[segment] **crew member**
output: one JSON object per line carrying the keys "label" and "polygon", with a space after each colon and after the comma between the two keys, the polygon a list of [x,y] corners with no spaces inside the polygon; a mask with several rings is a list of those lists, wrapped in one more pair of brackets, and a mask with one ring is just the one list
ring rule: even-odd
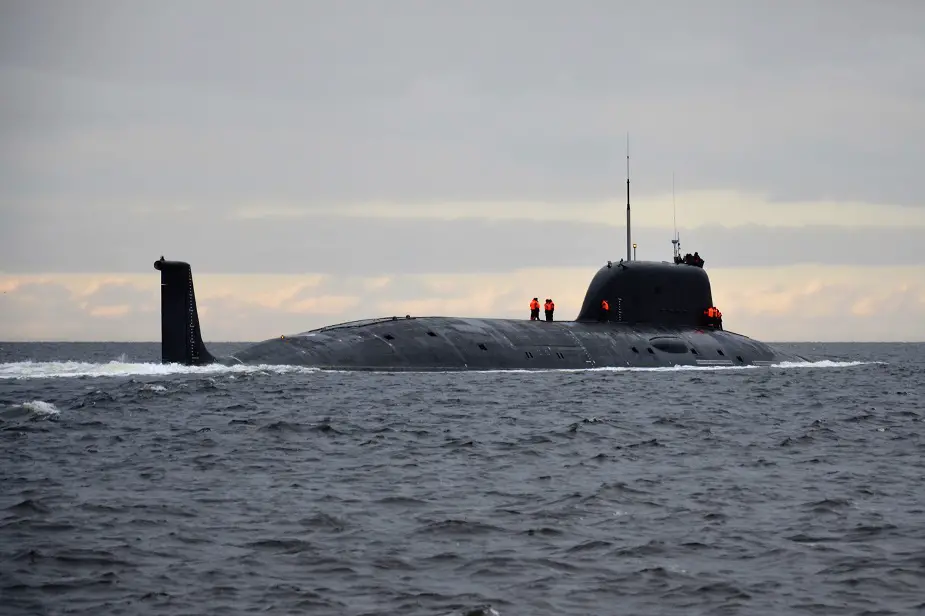
{"label": "crew member", "polygon": [[695,251],[696,252],[692,255],[689,253],[685,254],[682,260],[683,264],[692,265],[698,267],[703,268],[704,264],[704,260],[700,257],[699,253]]}
{"label": "crew member", "polygon": [[544,308],[546,319],[546,321],[553,321],[553,316],[555,305],[553,301],[549,297],[545,301]]}
{"label": "crew member", "polygon": [[722,314],[718,308],[711,306],[705,310],[705,314],[706,320],[707,325],[720,330],[722,329]]}
{"label": "crew member", "polygon": [[534,297],[530,303],[530,321],[538,320],[539,316],[539,305],[538,298]]}
{"label": "crew member", "polygon": [[607,321],[609,316],[609,304],[605,298],[601,303],[600,321]]}

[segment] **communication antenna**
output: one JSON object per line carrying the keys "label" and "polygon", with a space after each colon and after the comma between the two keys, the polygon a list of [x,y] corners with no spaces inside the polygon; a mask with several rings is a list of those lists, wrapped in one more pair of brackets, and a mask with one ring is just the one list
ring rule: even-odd
{"label": "communication antenna", "polygon": [[631,219],[630,200],[629,155],[629,135],[627,131],[626,144],[626,156],[627,178],[627,197],[626,220],[626,230],[627,234],[626,245],[627,255],[626,260],[631,262],[631,245]]}
{"label": "communication antenna", "polygon": [[675,175],[672,171],[672,194],[674,235],[672,241],[675,260],[677,263],[677,259],[680,255],[680,248],[679,235],[677,229],[675,194]]}

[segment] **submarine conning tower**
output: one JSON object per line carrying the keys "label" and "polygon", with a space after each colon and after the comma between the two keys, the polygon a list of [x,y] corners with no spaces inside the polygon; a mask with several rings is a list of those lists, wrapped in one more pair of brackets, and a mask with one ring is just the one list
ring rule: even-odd
{"label": "submarine conning tower", "polygon": [[606,300],[610,307],[606,320],[614,322],[639,323],[673,326],[701,326],[704,310],[713,305],[709,276],[701,267],[663,262],[639,261],[609,262],[599,270],[591,280],[577,320],[582,321],[600,321],[602,313],[601,306],[602,300]]}

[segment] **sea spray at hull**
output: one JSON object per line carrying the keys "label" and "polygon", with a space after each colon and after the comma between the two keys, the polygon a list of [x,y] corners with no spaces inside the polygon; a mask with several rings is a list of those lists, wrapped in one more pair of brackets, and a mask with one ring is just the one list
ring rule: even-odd
{"label": "sea spray at hull", "polygon": [[315,372],[317,369],[298,366],[278,365],[245,365],[229,366],[218,364],[212,364],[201,366],[190,366],[179,364],[141,363],[130,363],[115,361],[104,363],[95,363],[68,361],[62,362],[27,362],[20,362],[0,364],[0,379],[65,378],[94,377],[99,378],[133,376],[166,376],[179,374],[194,375],[239,374],[250,374],[271,371],[277,374],[295,374]]}
{"label": "sea spray at hull", "polygon": [[[60,362],[38,362],[26,361],[0,364],[0,379],[13,380],[56,378],[113,378],[130,376],[215,375],[256,374],[265,373],[298,375],[319,372],[342,372],[338,370],[289,365],[234,365],[212,364],[201,366],[189,366],[180,364],[132,363],[117,361],[98,363],[68,361]],[[571,369],[525,370],[520,369],[502,370],[469,370],[473,373],[498,373],[549,372],[553,373],[636,372],[707,372],[753,370],[760,366],[704,366],[679,365],[652,367],[614,367]],[[761,367],[785,369],[844,368],[883,363],[876,362],[819,360],[821,361],[785,362]],[[412,374],[414,371],[395,371]]]}

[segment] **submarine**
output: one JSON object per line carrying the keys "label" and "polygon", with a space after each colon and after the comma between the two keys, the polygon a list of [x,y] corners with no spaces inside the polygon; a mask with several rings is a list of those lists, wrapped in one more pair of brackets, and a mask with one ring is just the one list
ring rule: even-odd
{"label": "submarine", "polygon": [[680,366],[768,366],[788,361],[799,362],[808,360],[737,333],[723,330],[721,319],[706,316],[713,303],[711,284],[704,267],[680,262],[676,244],[674,262],[623,260],[602,265],[590,281],[578,316],[572,321],[426,316],[392,316],[340,323],[256,343],[226,357],[214,357],[203,344],[190,263],[160,259],[153,264],[161,275],[162,362],[195,365],[218,363],[228,365],[290,365],[342,371],[459,371],[579,369],[629,367],[650,368]]}

